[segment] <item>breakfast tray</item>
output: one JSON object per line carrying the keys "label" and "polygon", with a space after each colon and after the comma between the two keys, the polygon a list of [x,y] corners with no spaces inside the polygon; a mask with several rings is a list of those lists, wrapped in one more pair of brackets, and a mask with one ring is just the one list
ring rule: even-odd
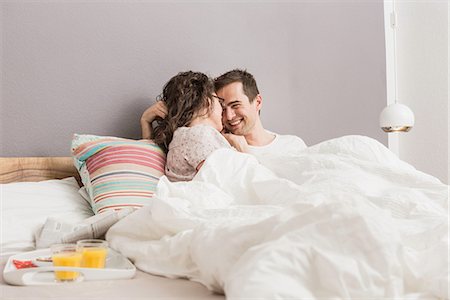
{"label": "breakfast tray", "polygon": [[[135,266],[125,257],[112,249],[108,249],[108,255],[106,259],[106,264],[104,269],[96,268],[66,267],[54,267],[50,261],[45,263],[36,261],[37,258],[50,257],[51,253],[50,249],[41,249],[35,251],[17,254],[9,257],[3,273],[3,277],[6,282],[12,285],[45,285],[68,284],[64,282],[57,282],[54,277],[54,271],[75,271],[80,273],[79,277],[76,281],[108,280],[123,279],[129,279],[134,277],[136,270]],[[12,260],[27,261],[32,261],[37,267],[17,269]]]}

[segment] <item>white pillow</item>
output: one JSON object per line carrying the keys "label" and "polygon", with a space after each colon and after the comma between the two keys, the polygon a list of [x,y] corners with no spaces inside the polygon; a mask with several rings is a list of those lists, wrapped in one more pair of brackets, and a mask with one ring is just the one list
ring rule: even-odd
{"label": "white pillow", "polygon": [[79,188],[78,184],[74,177],[61,180],[50,180],[38,182],[23,182],[4,184],[0,184],[0,192],[1,198],[0,202],[1,220],[0,253],[4,255],[27,251],[35,250],[35,234],[43,225],[48,217],[63,219],[68,222],[79,222],[92,216],[93,213],[89,204],[78,192]]}

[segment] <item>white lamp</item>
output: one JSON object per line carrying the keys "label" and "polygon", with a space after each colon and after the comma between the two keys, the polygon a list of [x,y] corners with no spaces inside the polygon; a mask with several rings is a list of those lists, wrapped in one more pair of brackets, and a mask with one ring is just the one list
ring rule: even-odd
{"label": "white lamp", "polygon": [[396,45],[396,23],[395,4],[395,0],[392,0],[391,27],[393,30],[393,66],[394,74],[393,78],[394,82],[394,88],[395,92],[394,97],[395,103],[391,104],[384,108],[380,115],[379,120],[380,126],[384,132],[408,132],[414,125],[415,118],[412,110],[405,105],[397,103],[398,96],[397,89],[397,68]]}
{"label": "white lamp", "polygon": [[413,127],[414,123],[414,115],[411,109],[405,105],[397,103],[394,103],[384,108],[380,115],[380,120],[379,118],[380,126],[384,132],[407,132]]}

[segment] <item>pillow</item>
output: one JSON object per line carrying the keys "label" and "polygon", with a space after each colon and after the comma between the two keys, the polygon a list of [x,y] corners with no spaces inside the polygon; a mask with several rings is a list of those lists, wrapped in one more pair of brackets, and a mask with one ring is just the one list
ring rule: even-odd
{"label": "pillow", "polygon": [[0,251],[2,255],[34,250],[35,246],[34,236],[41,228],[48,217],[53,217],[66,220],[69,222],[80,222],[94,215],[88,202],[78,194],[79,186],[75,178],[71,177],[63,180],[50,180],[38,182],[21,182],[4,184],[0,184],[2,206],[1,213],[1,230]]}
{"label": "pillow", "polygon": [[75,134],[72,143],[72,152],[74,163],[80,174],[82,180],[90,199],[93,211],[97,214],[107,210],[117,210],[128,207],[137,208],[150,204],[160,177],[164,174],[165,154],[160,147],[150,140],[133,140],[114,137],[106,137],[91,135],[83,135]]}

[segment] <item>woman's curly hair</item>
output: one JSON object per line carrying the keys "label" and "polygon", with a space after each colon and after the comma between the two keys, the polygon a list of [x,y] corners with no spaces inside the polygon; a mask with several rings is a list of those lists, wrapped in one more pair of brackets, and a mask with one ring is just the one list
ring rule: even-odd
{"label": "woman's curly hair", "polygon": [[167,153],[169,144],[172,140],[175,130],[180,127],[188,126],[193,119],[199,116],[209,114],[211,110],[211,101],[214,90],[214,85],[212,80],[205,74],[198,72],[186,71],[188,72],[182,72],[171,78],[165,85],[160,99],[165,102],[168,112],[166,118],[163,119],[159,118],[155,120],[157,124],[154,128],[151,138]]}

